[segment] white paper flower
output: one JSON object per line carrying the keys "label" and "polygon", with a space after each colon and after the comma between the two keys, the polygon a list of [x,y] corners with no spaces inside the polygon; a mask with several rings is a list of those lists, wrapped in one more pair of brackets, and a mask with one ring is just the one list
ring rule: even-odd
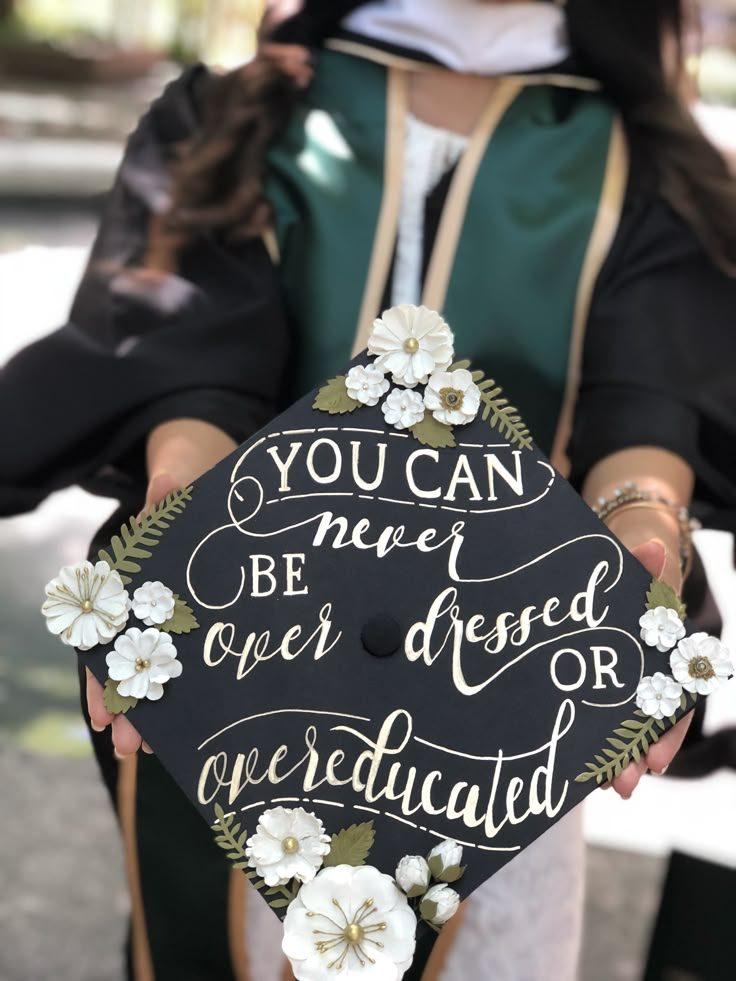
{"label": "white paper flower", "polygon": [[663,653],[673,648],[686,634],[685,627],[674,609],[660,606],[648,611],[640,618],[639,623],[641,627],[641,638],[648,646],[653,647]]}
{"label": "white paper flower", "polygon": [[289,907],[284,922],[283,950],[298,981],[316,981],[334,976],[345,981],[399,981],[411,964],[415,950],[416,918],[405,896],[390,877],[369,866],[355,867],[341,865],[323,869],[314,880],[304,885]]}
{"label": "white paper flower", "polygon": [[346,375],[345,382],[348,395],[362,404],[370,406],[375,406],[383,395],[389,390],[390,384],[381,369],[374,364],[365,366],[359,365],[352,367]]}
{"label": "white paper flower", "polygon": [[247,840],[246,849],[250,867],[255,869],[269,887],[284,884],[295,878],[302,882],[308,882],[313,879],[330,849],[330,838],[326,834],[322,822],[313,814],[300,807],[286,808],[279,806],[265,811],[260,817],[255,834]]}
{"label": "white paper flower", "polygon": [[425,412],[424,402],[420,393],[404,389],[395,388],[390,393],[381,406],[386,422],[399,430],[407,429],[423,420]]}
{"label": "white paper flower", "polygon": [[452,331],[439,314],[422,306],[402,304],[384,312],[381,318],[374,321],[373,328],[368,340],[368,352],[376,357],[376,366],[385,372],[391,374],[395,383],[410,388],[426,383],[431,373],[437,369],[445,369],[451,364],[454,356]]}
{"label": "white paper flower", "polygon": [[434,372],[428,381],[424,399],[426,408],[431,411],[435,419],[446,425],[463,425],[471,422],[477,414],[480,404],[480,391],[473,381],[471,372],[465,369],[457,369],[451,372],[441,371]]}
{"label": "white paper flower", "polygon": [[408,897],[422,896],[428,888],[431,875],[429,865],[423,856],[405,856],[399,861],[395,874],[395,878],[398,885]]}
{"label": "white paper flower", "polygon": [[454,872],[459,869],[462,859],[463,850],[461,845],[453,840],[448,839],[442,841],[431,850],[428,857],[428,863],[432,874],[436,879],[443,880],[446,872]]}
{"label": "white paper flower", "polygon": [[172,617],[175,604],[174,593],[160,581],[152,582],[146,582],[135,590],[131,604],[131,608],[134,615],[148,626],[160,626]]}
{"label": "white paper flower", "polygon": [[94,565],[87,560],[73,565],[62,568],[58,577],[49,582],[44,589],[47,597],[41,609],[50,632],[59,636],[63,643],[86,651],[100,643],[108,643],[122,630],[128,619],[128,594],[117,571],[111,570],[108,562],[100,561]]}
{"label": "white paper flower", "polygon": [[134,626],[116,639],[113,650],[106,655],[109,677],[118,682],[117,691],[121,696],[157,700],[163,696],[163,686],[168,680],[181,676],[182,664],[177,659],[177,652],[169,635],[151,626],[143,632]]}
{"label": "white paper flower", "polygon": [[460,903],[460,898],[457,892],[444,883],[430,887],[420,905],[420,912],[423,917],[436,925],[441,925],[447,922],[458,910]]}
{"label": "white paper flower", "polygon": [[680,641],[677,647],[670,656],[670,667],[675,678],[687,691],[703,695],[709,694],[717,688],[734,673],[734,667],[729,651],[718,639],[703,632],[698,632]]}
{"label": "white paper flower", "polygon": [[682,694],[682,686],[671,677],[657,671],[654,675],[642,678],[637,688],[636,697],[636,704],[646,715],[659,719],[671,717],[679,707]]}

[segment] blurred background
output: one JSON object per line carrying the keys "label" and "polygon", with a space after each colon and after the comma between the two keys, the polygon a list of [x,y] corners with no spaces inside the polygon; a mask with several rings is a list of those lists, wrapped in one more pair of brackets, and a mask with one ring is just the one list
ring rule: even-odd
{"label": "blurred background", "polygon": [[[199,59],[229,67],[249,57],[262,4],[255,0],[0,0],[0,364],[13,352],[64,322],[92,240],[105,189],[110,186],[124,141],[142,110],[184,63]],[[127,905],[118,837],[79,713],[75,664],[46,632],[38,612],[45,583],[62,564],[80,559],[93,532],[114,505],[74,489],[56,495],[33,514],[0,521],[0,981],[120,981]],[[724,770],[699,780],[648,778],[630,803],[599,790],[586,805],[589,884],[581,981],[732,981],[736,975],[733,925],[736,908],[736,775]],[[711,137],[736,164],[736,0],[712,0],[702,4],[702,30],[692,32],[693,110]],[[730,535],[701,531],[700,542],[717,570],[718,602],[726,614],[726,640],[736,649],[736,624],[732,610],[736,589]],[[673,901],[692,928],[687,944],[722,948],[721,968],[683,962],[669,921]],[[727,689],[712,698],[705,723],[706,734],[736,722],[736,692]],[[648,973],[645,969],[666,876],[670,875],[664,914]],[[710,919],[706,936],[696,934],[703,916]]]}

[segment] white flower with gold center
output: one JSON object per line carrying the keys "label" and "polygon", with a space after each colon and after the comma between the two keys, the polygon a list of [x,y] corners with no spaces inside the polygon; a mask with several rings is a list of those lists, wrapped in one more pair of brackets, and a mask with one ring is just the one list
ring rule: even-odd
{"label": "white flower with gold center", "polygon": [[682,691],[682,686],[671,677],[657,671],[654,675],[642,678],[637,688],[636,695],[636,705],[645,715],[660,719],[671,717],[680,706]]}
{"label": "white flower with gold center", "polygon": [[160,626],[170,619],[174,611],[175,601],[173,592],[160,581],[150,581],[137,588],[133,594],[131,606],[133,614],[144,623],[149,626]]}
{"label": "white flower with gold center", "polygon": [[408,429],[422,421],[425,414],[425,406],[421,395],[417,392],[405,389],[396,388],[391,391],[381,406],[387,424],[392,425],[398,430]]}
{"label": "white flower with gold center", "polygon": [[117,571],[110,569],[108,562],[100,561],[93,565],[89,560],[62,568],[58,577],[49,582],[44,589],[47,597],[41,609],[50,632],[59,636],[63,643],[86,651],[100,643],[109,643],[124,627],[128,619],[128,594]]}
{"label": "white flower with gold center", "polygon": [[351,368],[345,377],[345,384],[349,397],[365,405],[375,406],[381,398],[390,388],[390,383],[381,370],[375,364],[364,366],[359,364]]}
{"label": "white flower with gold center", "polygon": [[330,849],[330,838],[326,834],[322,822],[313,814],[300,807],[288,808],[279,806],[265,811],[260,817],[256,832],[245,844],[250,867],[255,869],[269,887],[285,884],[294,878],[305,883],[313,879]]}
{"label": "white flower with gold center", "polygon": [[449,367],[454,357],[452,332],[447,324],[439,314],[423,306],[401,304],[386,311],[374,322],[367,346],[370,354],[376,356],[376,366],[383,371],[391,374],[395,383],[412,389],[418,384],[425,384],[433,371]]}
{"label": "white flower with gold center", "polygon": [[687,691],[703,695],[709,695],[734,673],[734,666],[729,651],[718,639],[703,632],[698,632],[680,641],[677,647],[670,656],[670,667],[675,678]]}
{"label": "white flower with gold center", "polygon": [[152,627],[142,631],[134,626],[116,639],[113,650],[106,655],[109,677],[118,682],[117,691],[121,696],[157,700],[163,696],[163,685],[171,679],[181,676],[182,664],[177,658],[177,651],[171,640],[170,635]]}
{"label": "white flower with gold center", "polygon": [[685,637],[686,631],[684,626],[675,609],[660,607],[648,611],[640,617],[641,637],[648,646],[655,647],[658,651],[663,653],[673,648],[679,640]]}
{"label": "white flower with gold center", "polygon": [[284,922],[283,950],[298,981],[315,981],[333,976],[350,981],[399,981],[412,963],[415,948],[416,918],[405,896],[390,877],[369,866],[356,867],[341,865],[322,870],[313,881],[303,886],[289,907]]}
{"label": "white flower with gold center", "polygon": [[424,399],[426,408],[430,410],[437,421],[447,425],[463,425],[471,422],[477,414],[480,404],[480,391],[473,381],[471,372],[466,369],[457,369],[451,372],[439,371],[433,373],[428,381]]}

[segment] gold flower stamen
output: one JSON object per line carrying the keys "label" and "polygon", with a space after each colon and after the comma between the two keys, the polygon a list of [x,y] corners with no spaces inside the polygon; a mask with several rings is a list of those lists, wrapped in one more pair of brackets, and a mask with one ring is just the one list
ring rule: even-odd
{"label": "gold flower stamen", "polygon": [[691,677],[695,679],[709,680],[715,677],[715,672],[709,659],[704,656],[699,656],[690,660],[688,666],[688,671]]}
{"label": "gold flower stamen", "polygon": [[447,387],[439,390],[439,395],[443,405],[448,410],[452,411],[461,409],[463,402],[463,391]]}

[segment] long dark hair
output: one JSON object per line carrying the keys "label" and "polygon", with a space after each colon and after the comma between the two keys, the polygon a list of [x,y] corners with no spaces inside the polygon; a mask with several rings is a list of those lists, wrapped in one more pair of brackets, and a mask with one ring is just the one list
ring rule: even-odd
{"label": "long dark hair", "polygon": [[[566,11],[572,51],[577,70],[598,80],[622,114],[632,145],[650,161],[661,194],[694,230],[713,259],[729,272],[736,272],[736,186],[719,152],[706,140],[680,97],[663,57],[663,39],[668,39],[680,55],[688,0],[567,0]],[[259,235],[271,216],[261,190],[267,150],[280,137],[301,94],[293,80],[261,51],[250,63],[213,81],[209,109],[200,129],[187,146],[174,173],[171,210],[165,224],[173,238],[183,240],[199,232],[217,230],[236,237]],[[261,38],[281,43],[302,44],[316,49],[350,9],[360,6],[361,0],[305,0],[300,13],[280,23],[267,15]]]}

